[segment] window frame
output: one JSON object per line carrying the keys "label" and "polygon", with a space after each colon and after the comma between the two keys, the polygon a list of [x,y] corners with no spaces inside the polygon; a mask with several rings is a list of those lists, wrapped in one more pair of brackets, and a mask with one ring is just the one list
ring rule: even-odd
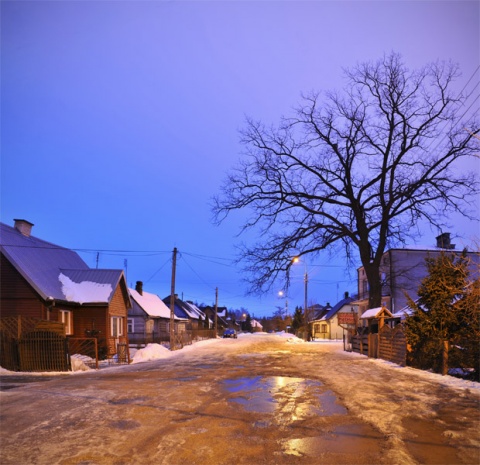
{"label": "window frame", "polygon": [[59,319],[65,326],[65,334],[68,335],[72,335],[74,334],[73,325],[73,311],[71,310],[59,309]]}
{"label": "window frame", "polygon": [[111,316],[110,325],[110,333],[111,337],[118,338],[124,336],[124,327],[123,322],[124,318],[119,316]]}
{"label": "window frame", "polygon": [[134,333],[134,318],[127,318],[127,333]]}

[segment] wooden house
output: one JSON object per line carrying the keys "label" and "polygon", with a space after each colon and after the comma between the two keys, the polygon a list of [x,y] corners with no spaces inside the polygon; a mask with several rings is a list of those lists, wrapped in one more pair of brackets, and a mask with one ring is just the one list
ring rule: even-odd
{"label": "wooden house", "polygon": [[[163,302],[159,296],[151,293],[145,292],[141,281],[137,281],[135,289],[129,289],[132,306],[128,312],[128,335],[130,344],[162,343],[170,340],[170,308]],[[176,326],[176,331],[184,330],[187,320],[174,315],[174,323]]]}
{"label": "wooden house", "polygon": [[[208,318],[193,302],[187,301],[183,301],[179,299],[177,294],[174,295],[174,312],[176,316],[183,320],[187,320],[186,330],[190,331],[200,329],[206,329],[211,328],[213,323]],[[170,295],[162,300],[169,309],[171,297]]]}
{"label": "wooden house", "polygon": [[336,304],[333,308],[329,308],[327,312],[321,315],[321,317],[311,322],[311,328],[313,339],[341,339],[345,331],[345,327],[351,326],[353,330],[355,328],[358,317],[358,308],[352,297],[349,297],[347,292],[344,298]]}
{"label": "wooden house", "polygon": [[33,224],[24,220],[15,220],[14,228],[0,222],[0,314],[2,318],[19,316],[61,322],[65,325],[65,331],[68,338],[97,337],[100,355],[111,357],[116,354],[118,344],[126,345],[128,354],[127,325],[127,312],[131,304],[123,270],[99,269],[91,269],[75,251],[42,240],[31,235]]}
{"label": "wooden house", "polygon": [[[228,328],[229,324],[227,320],[228,316],[228,311],[226,307],[217,307],[216,318],[217,316],[217,329],[222,330]],[[206,318],[211,321],[214,326],[215,322],[215,307],[209,306],[204,307],[200,307],[201,311],[205,314]]]}

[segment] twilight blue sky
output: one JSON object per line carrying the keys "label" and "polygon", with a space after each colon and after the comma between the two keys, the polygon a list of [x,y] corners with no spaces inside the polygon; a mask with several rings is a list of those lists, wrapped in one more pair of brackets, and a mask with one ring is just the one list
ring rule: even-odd
{"label": "twilight blue sky", "polygon": [[[480,3],[476,1],[46,1],[1,1],[1,221],[13,226],[13,218],[23,218],[35,224],[32,234],[45,240],[78,250],[89,265],[104,268],[127,268],[127,280],[133,287],[138,279],[144,281],[144,289],[164,297],[170,293],[172,248],[179,248],[176,291],[185,298],[211,304],[219,287],[219,306],[245,307],[256,316],[267,315],[283,304],[274,292],[261,298],[246,297],[240,270],[232,266],[242,214],[234,215],[220,227],[212,226],[209,200],[217,192],[227,170],[237,162],[241,153],[238,130],[243,127],[246,115],[274,124],[299,102],[302,91],[342,89],[342,69],[367,60],[375,60],[392,51],[401,53],[407,65],[414,69],[439,58],[458,62],[463,73],[457,88],[473,92],[471,101],[478,109],[480,71]],[[334,303],[347,291],[356,292],[355,270],[347,271],[342,261],[325,256],[309,264],[309,302]],[[457,244],[470,245],[479,236],[477,224],[452,219],[452,236]],[[292,273],[289,308],[303,304],[302,266]],[[433,245],[436,232],[426,229],[421,244]],[[479,169],[479,163],[473,164],[463,169]],[[242,239],[254,240],[254,233]]]}

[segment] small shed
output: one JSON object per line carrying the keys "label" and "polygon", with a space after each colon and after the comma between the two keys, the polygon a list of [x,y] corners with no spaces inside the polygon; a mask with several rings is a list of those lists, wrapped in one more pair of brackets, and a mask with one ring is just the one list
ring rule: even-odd
{"label": "small shed", "polygon": [[374,333],[378,333],[380,329],[384,326],[386,318],[392,318],[392,313],[385,307],[383,306],[367,310],[363,313],[360,318],[362,321],[364,327],[367,326],[370,334]]}

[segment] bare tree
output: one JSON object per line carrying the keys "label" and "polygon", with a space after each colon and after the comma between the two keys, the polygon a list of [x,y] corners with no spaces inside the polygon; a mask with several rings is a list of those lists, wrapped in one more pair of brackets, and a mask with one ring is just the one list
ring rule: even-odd
{"label": "bare tree", "polygon": [[451,63],[435,62],[415,71],[408,70],[398,54],[393,53],[374,63],[364,63],[344,72],[348,82],[343,93],[314,93],[304,96],[302,105],[295,110],[293,117],[282,119],[278,127],[269,127],[248,118],[241,140],[247,149],[245,155],[224,181],[220,195],[214,198],[213,212],[217,223],[221,223],[232,211],[247,209],[250,213],[241,231],[255,228],[261,236],[257,244],[240,246],[239,260],[244,264],[251,293],[263,293],[270,289],[274,281],[287,275],[294,255],[302,256],[341,246],[349,263],[359,257],[367,275],[371,308],[381,305],[380,260],[387,247],[405,243],[407,238],[419,235],[418,224],[422,219],[441,229],[450,212],[458,212],[470,218],[467,201],[478,191],[478,181],[473,171],[463,172],[454,169],[456,162],[478,151],[478,121],[462,121],[463,96],[452,94],[452,84],[459,75],[457,66]]}

